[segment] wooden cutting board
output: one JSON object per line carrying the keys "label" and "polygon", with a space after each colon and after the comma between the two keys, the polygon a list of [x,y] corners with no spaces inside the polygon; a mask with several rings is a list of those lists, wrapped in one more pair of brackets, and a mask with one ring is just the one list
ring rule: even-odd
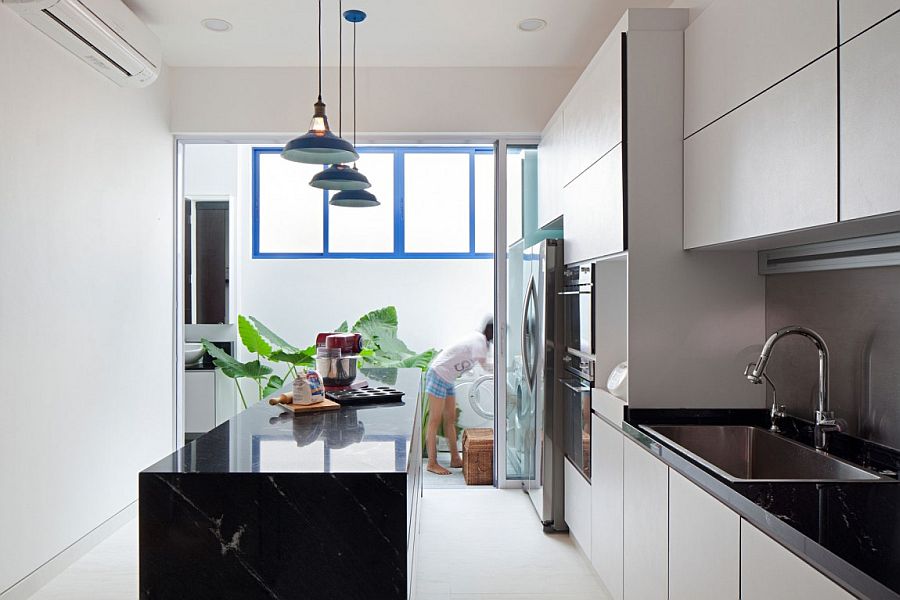
{"label": "wooden cutting board", "polygon": [[296,414],[301,413],[310,413],[322,411],[326,411],[340,409],[342,405],[330,400],[326,399],[321,402],[309,405],[287,404],[278,404],[277,406],[290,411]]}

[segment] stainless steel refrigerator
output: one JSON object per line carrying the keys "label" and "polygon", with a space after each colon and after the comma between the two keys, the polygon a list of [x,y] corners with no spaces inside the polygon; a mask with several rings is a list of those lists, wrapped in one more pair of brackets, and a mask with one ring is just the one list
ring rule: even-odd
{"label": "stainless steel refrigerator", "polygon": [[533,504],[545,531],[565,531],[564,510],[563,443],[564,428],[562,404],[562,395],[559,390],[559,375],[562,371],[563,341],[563,302],[558,294],[562,289],[562,276],[564,268],[562,240],[547,239],[523,251],[523,274],[524,296],[521,315],[521,337],[522,367],[519,374],[521,394],[517,419],[522,442],[523,474],[522,484]]}

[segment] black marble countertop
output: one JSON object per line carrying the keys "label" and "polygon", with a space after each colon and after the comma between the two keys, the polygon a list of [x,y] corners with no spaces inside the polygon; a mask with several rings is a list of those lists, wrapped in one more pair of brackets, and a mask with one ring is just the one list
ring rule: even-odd
{"label": "black marble countertop", "polygon": [[[710,493],[754,525],[860,597],[878,599],[900,599],[900,482],[807,483],[797,482],[735,483],[723,479],[638,427],[643,424],[742,424],[768,426],[766,411],[701,411],[631,410],[621,428],[624,434],[647,448],[671,467]],[[833,454],[876,470],[888,469],[896,471],[900,452],[836,433],[829,449]],[[804,421],[791,418],[785,435],[810,445],[812,427]]]}
{"label": "black marble countertop", "polygon": [[349,473],[406,473],[412,437],[421,433],[413,430],[419,396],[421,371],[417,369],[366,369],[362,371],[371,387],[390,386],[405,392],[402,403],[344,407],[339,410],[296,415],[278,407],[259,402],[145,470],[144,473],[299,473],[322,474]]}

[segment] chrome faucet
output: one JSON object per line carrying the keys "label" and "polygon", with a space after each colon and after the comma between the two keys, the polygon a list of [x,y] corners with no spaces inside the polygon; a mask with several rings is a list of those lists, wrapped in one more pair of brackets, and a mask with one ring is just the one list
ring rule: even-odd
{"label": "chrome faucet", "polygon": [[788,326],[778,330],[767,339],[755,366],[750,365],[745,372],[746,377],[751,383],[760,384],[766,378],[765,371],[773,347],[783,337],[794,334],[803,336],[812,341],[818,350],[819,364],[818,395],[818,407],[815,414],[814,444],[817,450],[827,450],[827,433],[833,431],[840,431],[840,427],[829,408],[829,354],[827,346],[823,338],[816,332],[808,328],[800,326]]}

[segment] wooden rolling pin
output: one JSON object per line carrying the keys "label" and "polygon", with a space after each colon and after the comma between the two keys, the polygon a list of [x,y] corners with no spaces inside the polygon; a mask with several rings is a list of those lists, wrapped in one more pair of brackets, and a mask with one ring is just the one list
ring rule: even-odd
{"label": "wooden rolling pin", "polygon": [[293,391],[290,391],[283,393],[280,396],[269,398],[269,405],[290,404],[293,402]]}

